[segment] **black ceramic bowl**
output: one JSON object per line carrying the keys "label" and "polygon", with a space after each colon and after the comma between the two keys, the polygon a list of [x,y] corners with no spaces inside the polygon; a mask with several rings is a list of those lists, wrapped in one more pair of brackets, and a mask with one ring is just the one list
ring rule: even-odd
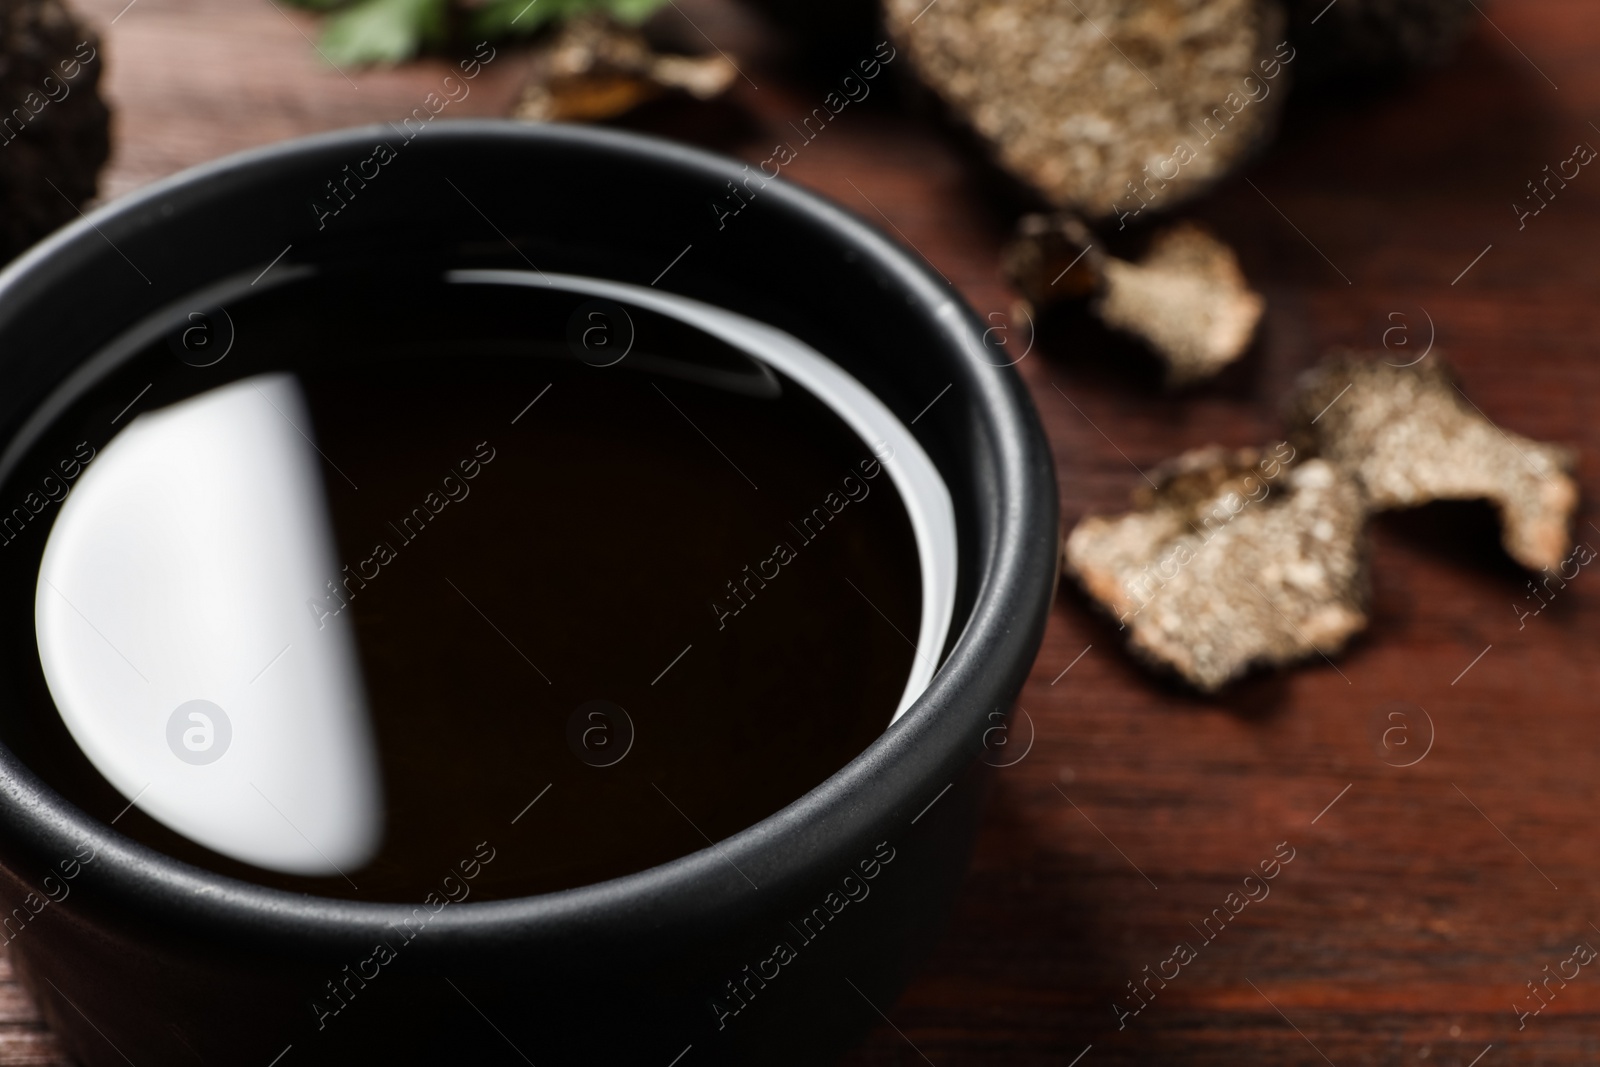
{"label": "black ceramic bowl", "polygon": [[[70,226],[0,274],[0,447],[106,342],[143,317],[224,277],[258,272],[273,262],[335,265],[405,253],[457,267],[522,265],[647,284],[673,263],[659,287],[739,312],[790,332],[843,365],[908,424],[947,385],[950,393],[915,420],[914,432],[950,487],[959,535],[957,607],[946,661],[917,703],[852,762],[788,807],[710,848],[628,877],[549,895],[448,906],[372,981],[351,973],[413,908],[291,894],[216,875],[144,848],[62,798],[8,751],[0,748],[0,880],[12,957],[70,1052],[85,1065],[438,1063],[639,1064],[819,1064],[836,1057],[890,1006],[935,935],[967,862],[996,714],[1007,711],[1036,653],[1053,591],[1058,509],[1050,456],[1025,390],[950,286],[854,216],[782,181],[766,184],[736,218],[724,215],[729,182],[744,189],[749,167],[647,137],[591,129],[466,122],[428,128],[330,219],[327,186],[397,133],[385,127],[338,132],[229,157],[133,194]],[[348,1006],[331,1020],[312,1007],[330,996],[330,981]],[[444,182],[470,177],[471,205]],[[486,232],[487,217],[517,249]]]}

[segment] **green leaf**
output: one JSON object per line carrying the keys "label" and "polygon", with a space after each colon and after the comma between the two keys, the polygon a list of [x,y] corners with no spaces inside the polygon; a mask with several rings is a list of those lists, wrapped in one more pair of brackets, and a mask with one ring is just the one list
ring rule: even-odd
{"label": "green leaf", "polygon": [[491,39],[514,35],[523,36],[530,34],[547,23],[568,17],[585,6],[584,0],[492,0],[475,15],[473,23],[475,35]]}
{"label": "green leaf", "polygon": [[363,0],[329,18],[322,35],[321,46],[328,59],[337,65],[360,65],[378,63],[397,63],[413,57],[425,41],[437,40],[444,35],[446,0]]}
{"label": "green leaf", "polygon": [[474,23],[475,33],[492,38],[513,35],[526,35],[548,23],[561,21],[590,12],[603,12],[624,23],[632,25],[641,22],[666,4],[668,0],[492,0],[478,12]]}
{"label": "green leaf", "polygon": [[617,20],[630,24],[639,24],[667,4],[667,0],[599,0],[594,6],[605,8]]}
{"label": "green leaf", "polygon": [[348,5],[351,0],[284,0],[289,4],[301,8],[321,12],[328,12]]}

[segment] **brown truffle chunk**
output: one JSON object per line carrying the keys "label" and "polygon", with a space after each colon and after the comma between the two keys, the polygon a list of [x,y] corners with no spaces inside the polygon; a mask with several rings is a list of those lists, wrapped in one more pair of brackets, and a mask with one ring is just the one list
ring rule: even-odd
{"label": "brown truffle chunk", "polygon": [[1015,237],[1001,251],[1001,269],[1036,309],[1059,301],[1090,296],[1100,291],[1104,282],[1103,264],[1106,257],[1094,235],[1080,219],[1070,213],[1030,214],[1019,219]]}
{"label": "brown truffle chunk", "polygon": [[1212,376],[1247,350],[1264,309],[1264,299],[1249,287],[1231,249],[1198,225],[1183,222],[1157,235],[1145,256],[1135,264],[1108,257],[1104,267],[1105,289],[1095,308],[1106,323],[1144,339],[1167,364],[1169,385],[1183,385]]}
{"label": "brown truffle chunk", "polygon": [[1265,300],[1250,288],[1231,249],[1199,224],[1183,221],[1157,234],[1139,262],[1129,262],[1104,254],[1082,222],[1069,215],[1025,217],[1019,225],[1019,235],[1003,252],[1003,266],[1014,283],[1035,306],[1095,293],[1093,310],[1106,324],[1140,338],[1165,362],[1169,386],[1183,386],[1211,377],[1247,350],[1265,307]]}
{"label": "brown truffle chunk", "polygon": [[1171,207],[1199,193],[1237,165],[1275,124],[1293,51],[1279,44],[1283,15],[1279,4],[1262,0],[1165,0],[1143,3],[1091,0],[884,0],[885,23],[895,43],[907,52],[921,79],[990,145],[1001,166],[1059,207],[1077,210],[1092,219]]}
{"label": "brown truffle chunk", "polygon": [[1305,374],[1288,406],[1292,438],[1297,445],[1345,469],[1360,486],[1372,510],[1415,506],[1435,500],[1487,499],[1500,515],[1503,546],[1514,559],[1533,570],[1556,566],[1570,549],[1569,524],[1578,502],[1578,488],[1570,473],[1575,460],[1571,449],[1540,442],[1500,429],[1467,399],[1437,356],[1412,366],[1397,366],[1381,360],[1342,352]]}
{"label": "brown truffle chunk", "polygon": [[1066,569],[1130,631],[1129,647],[1145,660],[1168,666],[1201,691],[1215,691],[1256,664],[1286,664],[1315,654],[1331,655],[1366,624],[1367,591],[1362,534],[1364,512],[1359,487],[1335,465],[1317,459],[1294,464],[1294,448],[1282,443],[1269,451],[1206,448],[1190,451],[1152,471],[1153,488],[1135,493],[1137,510],[1117,516],[1083,518],[1064,542]]}
{"label": "brown truffle chunk", "polygon": [[78,207],[95,196],[98,171],[109,156],[109,112],[96,93],[102,66],[98,38],[58,0],[17,0],[0,5],[0,263],[10,259],[66,222],[78,217]]}
{"label": "brown truffle chunk", "polygon": [[737,76],[737,68],[723,55],[695,56],[656,53],[640,32],[599,15],[570,19],[550,40],[535,67],[535,74],[514,110],[514,117],[538,121],[600,121],[619,116],[649,101],[676,91],[704,101],[723,94]]}

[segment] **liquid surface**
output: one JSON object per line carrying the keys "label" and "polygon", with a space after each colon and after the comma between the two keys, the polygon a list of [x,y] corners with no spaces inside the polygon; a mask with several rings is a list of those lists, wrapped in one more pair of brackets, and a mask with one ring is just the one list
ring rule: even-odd
{"label": "liquid surface", "polygon": [[669,316],[572,293],[413,279],[305,278],[167,328],[66,408],[35,440],[5,482],[0,605],[16,634],[38,631],[39,647],[13,640],[0,654],[0,739],[74,803],[155,849],[218,872],[285,888],[356,899],[414,901],[470,869],[473,900],[568,888],[650,867],[732,834],[795,800],[858,754],[890,722],[912,673],[924,595],[912,520],[889,475],[895,463],[797,382]]}

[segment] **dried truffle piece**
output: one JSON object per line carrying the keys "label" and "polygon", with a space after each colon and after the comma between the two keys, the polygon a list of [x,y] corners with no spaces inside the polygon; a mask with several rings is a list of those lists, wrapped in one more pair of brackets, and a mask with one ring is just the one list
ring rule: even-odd
{"label": "dried truffle piece", "polygon": [[1206,2],[1126,3],[1112,0],[884,0],[885,25],[921,77],[990,146],[1000,165],[1058,207],[1076,210],[1091,219],[1138,214],[1146,205],[1165,210],[1195,195],[1237,166],[1274,125],[1294,51],[1281,42],[1282,6],[1266,0],[1210,0]]}
{"label": "dried truffle piece", "polygon": [[1415,506],[1435,500],[1488,499],[1499,512],[1503,546],[1518,563],[1535,570],[1558,565],[1570,548],[1569,524],[1578,502],[1578,488],[1570,474],[1576,457],[1570,449],[1540,442],[1500,429],[1467,399],[1438,357],[1412,366],[1398,366],[1352,353],[1339,353],[1304,375],[1289,403],[1291,437],[1297,445],[1342,467],[1360,484],[1371,510]]}
{"label": "dried truffle piece", "polygon": [[0,6],[0,156],[0,263],[13,257],[78,214],[78,207],[95,196],[98,171],[109,156],[109,111],[96,93],[101,70],[98,37],[57,0],[9,0]]}
{"label": "dried truffle piece", "polygon": [[1088,297],[1100,291],[1104,281],[1103,265],[1106,255],[1097,245],[1095,236],[1081,220],[1069,213],[1024,215],[1018,222],[1015,237],[1002,250],[1001,269],[1036,309],[1063,300]]}
{"label": "dried truffle piece", "polygon": [[1143,659],[1170,667],[1197,688],[1211,693],[1257,664],[1285,664],[1316,654],[1331,655],[1366,624],[1367,583],[1362,534],[1365,515],[1360,488],[1335,465],[1316,459],[1296,463],[1293,447],[1283,442],[1270,451],[1228,450],[1215,446],[1189,451],[1151,472],[1154,487],[1134,494],[1137,510],[1117,516],[1086,516],[1068,536],[1064,548],[1065,568],[1130,631],[1129,647]]}
{"label": "dried truffle piece", "polygon": [[695,56],[656,53],[640,32],[599,15],[569,20],[550,41],[531,81],[514,110],[514,117],[537,121],[601,121],[621,115],[644,103],[674,91],[702,100],[710,100],[725,91],[737,76],[737,67],[723,55]]}
{"label": "dried truffle piece", "polygon": [[1196,224],[1181,223],[1157,235],[1145,256],[1136,265],[1109,257],[1104,265],[1105,289],[1095,309],[1107,324],[1143,338],[1167,363],[1169,384],[1182,385],[1212,376],[1247,350],[1264,309],[1264,299],[1249,287],[1231,249]]}
{"label": "dried truffle piece", "polygon": [[1340,0],[1334,5],[1325,0],[1286,0],[1291,38],[1304,55],[1297,65],[1297,74],[1306,81],[1323,81],[1342,76],[1356,77],[1402,72],[1408,69],[1439,64],[1449,58],[1477,14],[1470,0]]}
{"label": "dried truffle piece", "polygon": [[1019,226],[1019,236],[1003,253],[1003,267],[1025,296],[1037,306],[1070,297],[1097,294],[1092,310],[1108,325],[1139,337],[1166,363],[1168,385],[1179,386],[1209,378],[1246,352],[1264,310],[1265,300],[1250,288],[1231,249],[1200,225],[1183,221],[1157,234],[1143,257],[1134,264],[1100,252],[1087,228],[1072,216],[1027,216]]}

